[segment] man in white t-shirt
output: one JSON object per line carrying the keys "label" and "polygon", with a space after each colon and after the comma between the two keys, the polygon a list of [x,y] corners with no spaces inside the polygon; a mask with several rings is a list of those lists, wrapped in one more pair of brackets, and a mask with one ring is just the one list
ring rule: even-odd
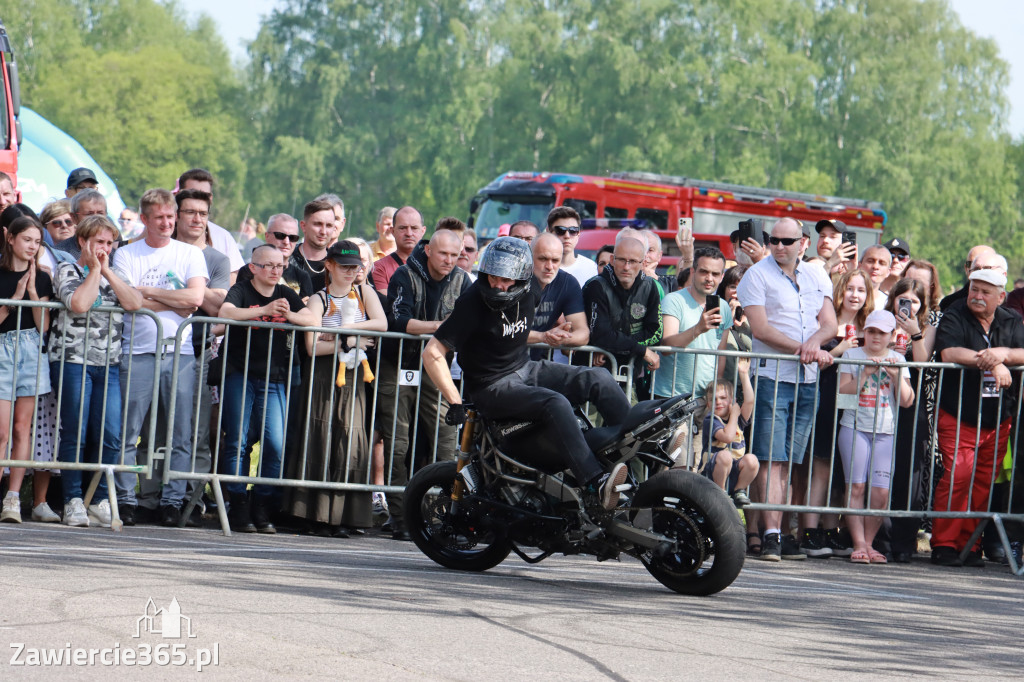
{"label": "man in white t-shirt", "polygon": [[569,206],[560,206],[551,210],[547,217],[547,231],[559,238],[563,246],[563,259],[560,269],[575,277],[581,287],[591,278],[598,274],[597,265],[592,259],[575,255],[575,248],[579,239],[581,220],[577,211]]}
{"label": "man in white t-shirt", "polygon": [[[231,285],[235,283],[238,270],[244,266],[245,262],[234,236],[227,230],[212,221],[208,221],[210,244],[213,248],[229,258],[231,272],[230,279]],[[213,192],[213,177],[207,170],[197,168],[186,171],[179,178],[176,191],[192,189],[210,194],[212,202]]]}
{"label": "man in white t-shirt", "polygon": [[[124,463],[130,465],[144,462],[150,453],[139,456],[137,442],[150,409],[167,410],[172,397],[174,336],[180,324],[202,305],[209,275],[202,251],[192,245],[171,239],[176,225],[177,208],[173,195],[165,189],[151,189],[144,194],[140,202],[142,223],[145,227],[142,239],[122,247],[114,253],[114,264],[143,296],[143,307],[158,314],[159,324],[148,315],[130,315],[125,317],[120,375],[123,408],[125,412]],[[169,457],[171,470],[186,471],[191,466],[192,400],[195,378],[191,327],[186,327],[182,339],[175,391],[175,412]],[[121,520],[127,525],[134,525],[137,505],[150,500],[136,498],[137,474],[121,472],[115,478]],[[160,492],[158,521],[164,525],[177,525],[187,481],[178,479],[169,482]],[[159,384],[159,405],[151,405],[155,381]],[[162,445],[160,434],[153,434],[154,445]]]}

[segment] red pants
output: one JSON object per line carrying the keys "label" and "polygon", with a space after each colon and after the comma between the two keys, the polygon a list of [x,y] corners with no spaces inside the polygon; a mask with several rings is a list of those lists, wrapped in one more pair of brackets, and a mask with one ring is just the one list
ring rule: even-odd
{"label": "red pants", "polygon": [[[977,428],[975,424],[961,422],[940,408],[938,417],[937,432],[938,447],[946,470],[938,484],[933,502],[933,511],[968,511],[968,499],[970,495],[970,511],[987,511],[995,464],[1006,453],[1011,427],[1011,418],[1004,421],[997,429]],[[979,524],[978,519],[961,519],[937,518],[933,520],[931,546],[944,546],[962,550]]]}

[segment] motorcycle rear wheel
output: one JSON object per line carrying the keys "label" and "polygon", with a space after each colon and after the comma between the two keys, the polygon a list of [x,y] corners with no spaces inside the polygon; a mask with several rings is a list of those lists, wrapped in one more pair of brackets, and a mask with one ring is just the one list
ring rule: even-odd
{"label": "motorcycle rear wheel", "polygon": [[[438,462],[427,466],[414,475],[405,490],[405,512],[407,529],[416,545],[424,554],[437,563],[451,569],[477,572],[486,570],[500,564],[511,552],[511,542],[489,530],[476,530],[473,519],[461,513],[453,517],[451,513],[451,493],[456,474],[456,462]],[[439,494],[431,490],[435,488],[440,488]]]}
{"label": "motorcycle rear wheel", "polygon": [[680,594],[704,596],[716,593],[728,587],[740,573],[745,559],[745,535],[738,513],[726,494],[709,479],[691,472],[680,470],[669,470],[657,474],[640,485],[632,502],[632,524],[667,536],[676,542],[676,550],[666,553],[637,546],[638,557],[652,575],[663,585]]}

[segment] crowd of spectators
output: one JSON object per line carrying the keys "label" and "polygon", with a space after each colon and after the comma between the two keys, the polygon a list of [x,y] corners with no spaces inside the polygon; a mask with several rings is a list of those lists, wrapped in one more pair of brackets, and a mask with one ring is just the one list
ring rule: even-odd
{"label": "crowd of spectators", "polygon": [[[79,168],[69,176],[67,194],[39,211],[4,198],[0,297],[31,302],[60,301],[62,308],[0,306],[0,446],[15,460],[152,464],[153,477],[122,471],[115,477],[118,514],[124,523],[200,524],[207,497],[186,520],[180,515],[202,480],[160,480],[159,469],[222,475],[233,530],[270,533],[285,518],[311,534],[347,537],[373,526],[373,514],[390,514],[384,529],[407,541],[401,496],[310,487],[248,486],[243,477],[399,486],[427,462],[454,457],[457,432],[443,421],[449,404],[422,369],[421,343],[365,335],[387,331],[427,337],[437,330],[471,282],[478,253],[477,235],[456,218],[441,218],[431,232],[415,206],[383,207],[375,219],[376,241],[341,237],[346,225],[344,202],[332,194],[306,202],[300,218],[279,212],[263,224],[248,215],[237,239],[212,221],[214,178],[201,168],[183,172],[174,190],[152,189],[113,223],[92,172]],[[767,561],[846,556],[857,563],[905,562],[915,553],[924,511],[1010,510],[1014,497],[1002,482],[1006,450],[1015,451],[1020,377],[1007,369],[1024,363],[1024,290],[1006,296],[1007,262],[987,245],[970,250],[965,265],[966,287],[944,298],[935,266],[913,258],[900,237],[859,250],[842,221],[821,220],[811,229],[790,218],[776,221],[763,244],[733,236],[734,261],[716,248],[694,248],[693,235],[682,229],[675,239],[681,255],[674,276],[658,274],[664,246],[653,231],[625,229],[592,260],[575,253],[582,223],[575,209],[553,208],[542,227],[525,220],[509,225],[509,235],[531,244],[537,305],[530,342],[550,345],[552,361],[632,369],[630,391],[638,400],[688,393],[705,398],[707,407],[671,439],[678,465],[700,470],[729,493],[745,517],[749,553]],[[104,478],[87,505],[82,471],[61,470],[62,511],[47,502],[51,471],[35,468],[31,519],[79,526],[111,524]],[[932,562],[977,565],[1000,552],[988,539],[967,546],[978,520],[932,518]],[[24,468],[12,467],[0,521],[21,522]],[[830,507],[917,512],[892,518],[817,513]],[[751,502],[814,507],[800,515],[746,508]],[[957,362],[958,370],[890,366],[902,360]],[[163,459],[148,451],[153,433],[168,440]],[[298,333],[274,328],[275,323],[340,330]],[[605,353],[571,353],[589,343]],[[190,319],[197,316],[221,318],[219,325]]]}

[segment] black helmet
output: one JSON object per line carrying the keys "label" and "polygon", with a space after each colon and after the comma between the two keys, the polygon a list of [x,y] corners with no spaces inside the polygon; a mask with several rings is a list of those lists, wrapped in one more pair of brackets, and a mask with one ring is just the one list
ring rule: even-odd
{"label": "black helmet", "polygon": [[[483,297],[489,307],[496,310],[504,308],[517,301],[528,292],[533,274],[533,259],[529,244],[525,240],[509,237],[500,237],[488,245],[480,262],[478,271],[480,275],[478,280]],[[487,275],[517,280],[515,284],[505,292],[491,287]]]}

